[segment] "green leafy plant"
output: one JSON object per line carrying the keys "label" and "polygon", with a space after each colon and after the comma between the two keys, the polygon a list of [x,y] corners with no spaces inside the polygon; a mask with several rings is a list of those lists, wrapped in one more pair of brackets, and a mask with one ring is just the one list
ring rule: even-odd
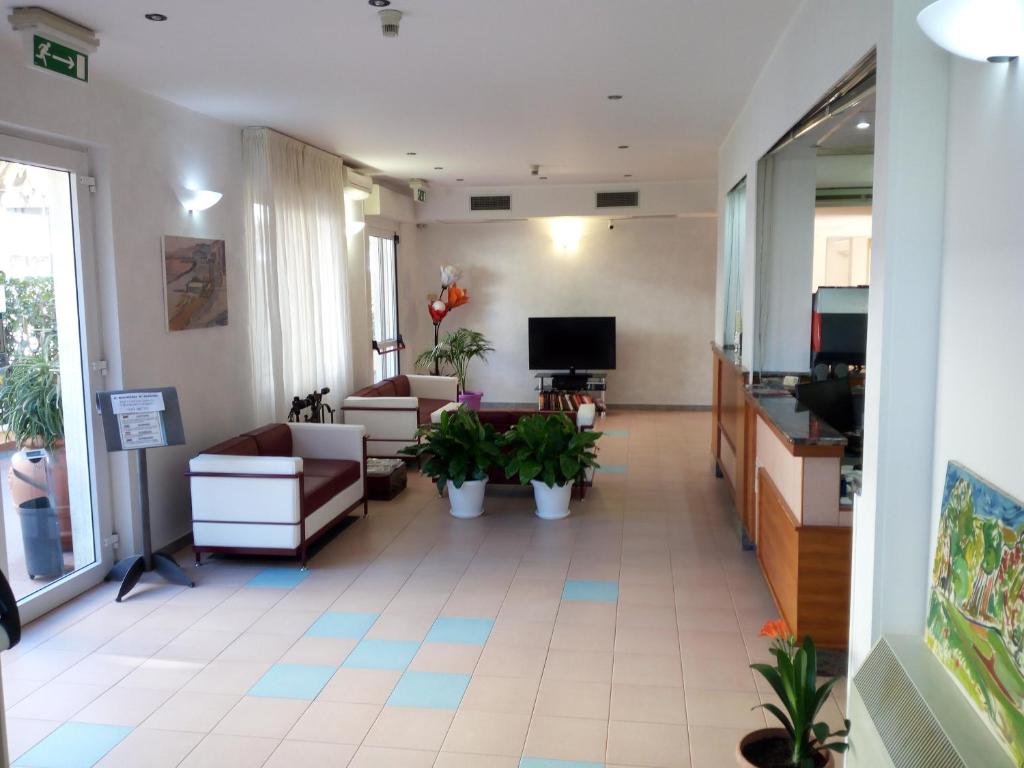
{"label": "green leafy plant", "polygon": [[419,441],[417,445],[404,448],[399,453],[423,459],[421,471],[433,479],[440,493],[450,480],[456,488],[460,488],[467,480],[486,480],[488,468],[501,465],[502,459],[497,436],[493,426],[481,424],[476,412],[463,408],[454,410],[441,412],[440,423],[422,426],[418,432]]}
{"label": "green leafy plant", "polygon": [[53,362],[48,348],[55,339],[48,335],[37,353],[16,359],[5,371],[0,389],[0,423],[4,424],[19,446],[30,445],[52,449],[57,441],[64,436],[64,430],[59,367]]}
{"label": "green leafy plant", "polygon": [[421,353],[415,361],[416,366],[421,368],[450,369],[457,380],[459,393],[465,393],[469,363],[476,358],[486,360],[488,354],[494,350],[489,341],[479,332],[461,328],[444,335],[435,346]]}
{"label": "green leafy plant", "polygon": [[586,469],[599,467],[596,458],[595,444],[602,433],[590,431],[580,432],[572,421],[564,414],[536,415],[522,417],[503,437],[502,444],[505,451],[505,475],[510,478],[517,476],[521,484],[525,485],[536,478],[549,487],[575,482]]}
{"label": "green leafy plant", "polygon": [[806,636],[801,645],[797,643],[782,621],[766,622],[760,635],[772,638],[771,652],[776,658],[775,666],[764,664],[749,665],[767,680],[778,697],[785,711],[771,702],[759,705],[777,718],[783,726],[791,742],[791,764],[796,768],[814,768],[816,756],[824,750],[842,753],[849,747],[842,739],[849,735],[850,721],[844,720],[844,729],[832,732],[828,723],[814,720],[838,679],[832,678],[817,686],[817,657],[814,643],[810,636]]}

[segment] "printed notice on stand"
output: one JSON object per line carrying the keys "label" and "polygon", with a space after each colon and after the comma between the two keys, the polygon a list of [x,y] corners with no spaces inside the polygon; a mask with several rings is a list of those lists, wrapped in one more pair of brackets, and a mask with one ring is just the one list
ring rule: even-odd
{"label": "printed notice on stand", "polygon": [[122,449],[126,450],[143,449],[168,445],[165,433],[161,406],[160,411],[124,412],[117,414],[117,420]]}
{"label": "printed notice on stand", "polygon": [[124,414],[149,413],[161,412],[165,410],[165,403],[162,391],[144,391],[142,392],[126,392],[111,394],[110,399],[112,412],[119,415]]}

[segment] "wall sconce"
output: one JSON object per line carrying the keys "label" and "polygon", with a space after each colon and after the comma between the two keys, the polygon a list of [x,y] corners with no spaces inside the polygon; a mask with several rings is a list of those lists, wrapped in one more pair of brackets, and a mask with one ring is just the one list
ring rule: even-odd
{"label": "wall sconce", "polygon": [[222,193],[209,190],[198,190],[181,187],[175,187],[175,192],[183,208],[190,213],[207,210],[218,203],[222,197]]}
{"label": "wall sconce", "polygon": [[566,217],[552,219],[550,223],[552,240],[554,247],[557,251],[569,254],[573,254],[578,251],[582,238],[584,226],[583,219]]}
{"label": "wall sconce", "polygon": [[918,24],[927,36],[940,47],[958,56],[974,60],[1003,63],[1015,60],[1024,52],[1024,7],[1019,0],[937,0],[923,9],[917,17]]}

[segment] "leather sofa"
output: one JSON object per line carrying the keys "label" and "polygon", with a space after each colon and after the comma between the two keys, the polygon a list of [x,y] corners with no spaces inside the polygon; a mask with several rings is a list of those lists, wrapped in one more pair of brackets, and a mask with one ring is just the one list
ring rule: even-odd
{"label": "leather sofa", "polygon": [[281,423],[267,425],[212,446],[190,460],[188,476],[191,490],[194,546],[197,565],[203,553],[266,554],[298,556],[305,567],[308,546],[360,505],[367,515],[365,430],[359,425]]}
{"label": "leather sofa", "polygon": [[361,425],[367,432],[369,456],[383,458],[399,457],[400,448],[415,444],[418,426],[430,423],[432,412],[457,401],[457,380],[453,377],[421,375],[400,375],[362,389],[345,398],[341,407],[343,423]]}

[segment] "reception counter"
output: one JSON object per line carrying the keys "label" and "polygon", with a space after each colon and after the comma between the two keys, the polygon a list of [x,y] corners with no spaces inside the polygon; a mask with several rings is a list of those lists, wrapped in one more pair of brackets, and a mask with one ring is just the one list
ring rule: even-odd
{"label": "reception counter", "polygon": [[852,510],[840,504],[841,461],[847,441],[844,436],[805,409],[785,390],[747,383],[750,378],[728,351],[715,346],[713,350],[714,380],[712,449],[718,471],[730,486],[742,526],[745,544],[756,547],[757,557],[781,616],[795,636],[812,635],[819,647],[843,648],[847,645],[849,607]]}

